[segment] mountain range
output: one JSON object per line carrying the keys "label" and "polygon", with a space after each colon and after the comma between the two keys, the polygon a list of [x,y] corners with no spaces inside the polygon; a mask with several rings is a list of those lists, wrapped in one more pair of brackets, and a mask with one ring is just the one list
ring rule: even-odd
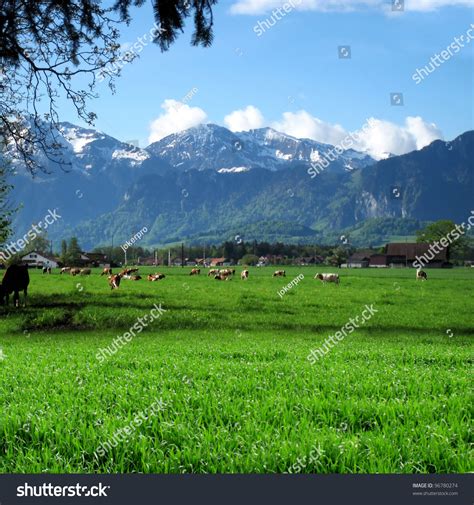
{"label": "mountain range", "polygon": [[157,246],[184,241],[188,243],[214,243],[233,239],[279,241],[298,243],[337,243],[341,236],[355,245],[378,244],[392,236],[411,235],[425,222],[441,219],[452,219],[457,222],[465,221],[473,208],[474,180],[474,131],[466,132],[450,142],[438,140],[418,151],[377,161],[367,154],[350,149],[343,152],[314,178],[307,170],[335,148],[309,139],[300,139],[266,128],[237,133],[213,124],[202,125],[171,135],[142,149],[132,146],[96,130],[82,128],[69,123],[60,123],[59,130],[65,157],[71,164],[66,168],[57,166],[44,157],[40,158],[44,171],[32,178],[19,161],[14,161],[11,179],[14,188],[11,194],[13,206],[21,205],[13,222],[15,236],[21,236],[50,209],[57,209],[62,218],[48,230],[48,237],[55,241],[75,235],[84,248],[123,243],[144,227],[148,230],[139,245]]}

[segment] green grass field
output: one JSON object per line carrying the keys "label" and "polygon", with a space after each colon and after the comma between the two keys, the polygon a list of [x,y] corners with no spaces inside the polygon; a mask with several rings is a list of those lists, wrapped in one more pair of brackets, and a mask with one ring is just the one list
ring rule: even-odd
{"label": "green grass field", "polygon": [[[287,278],[272,278],[272,268],[251,269],[249,281],[218,282],[205,276],[189,277],[189,268],[158,269],[168,276],[161,282],[123,280],[120,290],[112,292],[97,269],[91,277],[47,276],[32,270],[28,308],[0,308],[0,433],[0,472],[159,472],[258,472],[359,473],[466,472],[474,470],[471,448],[471,372],[474,326],[474,269],[428,270],[428,282],[416,282],[414,270],[340,270],[341,286],[323,285],[313,278],[317,268],[286,266]],[[312,366],[306,356],[363,310],[367,303],[379,311]],[[100,363],[95,355],[149,313],[155,303],[167,311],[115,353]],[[304,279],[281,298],[276,292],[302,272]],[[150,409],[161,398],[161,409]]]}

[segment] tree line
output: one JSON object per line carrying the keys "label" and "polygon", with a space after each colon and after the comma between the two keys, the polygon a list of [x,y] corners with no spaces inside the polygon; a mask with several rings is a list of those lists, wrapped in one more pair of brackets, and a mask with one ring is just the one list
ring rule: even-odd
{"label": "tree line", "polygon": [[[135,264],[156,259],[157,264],[167,265],[170,258],[173,264],[200,259],[220,258],[249,265],[256,265],[261,257],[269,257],[270,263],[289,264],[296,258],[324,260],[327,265],[339,266],[358,250],[349,244],[327,245],[309,245],[287,244],[280,242],[229,240],[220,244],[200,245],[176,244],[172,246],[158,248],[142,246],[132,246],[127,249],[127,264]],[[47,233],[43,232],[30,242],[24,250],[10,259],[7,264],[20,262],[22,257],[30,252],[35,252],[48,256],[53,256],[63,265],[73,266],[81,264],[81,255],[84,251],[77,237],[61,240],[59,250],[53,251],[52,243],[48,238]],[[448,261],[460,264],[464,261],[474,259],[474,243],[472,236],[464,234],[451,243],[446,247]],[[434,243],[449,235],[456,228],[456,224],[449,220],[441,220],[430,224],[417,232],[417,242]],[[125,254],[121,247],[104,246],[95,248],[90,252],[104,255],[106,264],[121,265],[125,263]],[[9,225],[0,229],[0,244],[5,243],[9,233]],[[6,204],[2,197],[7,190],[0,187],[0,207]],[[383,253],[385,247],[371,248],[371,251]]]}

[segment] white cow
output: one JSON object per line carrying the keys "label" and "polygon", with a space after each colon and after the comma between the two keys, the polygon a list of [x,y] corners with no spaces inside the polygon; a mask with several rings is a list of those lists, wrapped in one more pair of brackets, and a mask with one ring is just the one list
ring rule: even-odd
{"label": "white cow", "polygon": [[336,284],[339,284],[340,280],[339,275],[334,273],[327,273],[323,274],[317,273],[314,278],[320,280],[325,284],[329,282],[332,282]]}

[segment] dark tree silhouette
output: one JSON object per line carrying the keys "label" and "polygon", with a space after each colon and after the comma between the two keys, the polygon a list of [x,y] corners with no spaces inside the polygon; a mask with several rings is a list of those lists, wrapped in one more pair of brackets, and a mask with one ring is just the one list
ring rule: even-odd
{"label": "dark tree silhouette", "polygon": [[[95,92],[97,82],[106,79],[113,93],[115,78],[120,75],[120,65],[114,65],[120,61],[131,61],[136,55],[132,53],[121,54],[119,42],[119,26],[130,23],[132,8],[142,7],[146,0],[118,0],[110,7],[103,7],[104,2],[93,0],[0,0],[0,138],[9,156],[20,158],[31,173],[44,169],[35,154],[39,153],[62,166],[68,165],[62,157],[61,141],[57,132],[58,115],[57,100],[60,95],[64,95],[72,102],[79,117],[89,124],[93,125],[96,115],[88,110],[88,102],[97,96]],[[212,41],[213,16],[212,7],[218,0],[152,0],[156,29],[153,42],[166,52],[184,27],[187,18],[193,17],[194,27],[191,44],[209,46]]]}
{"label": "dark tree silhouette", "polygon": [[[7,170],[0,166],[0,245],[3,245],[6,241],[9,235],[10,231],[10,218],[12,214],[12,209],[8,206],[7,199],[8,192],[10,191],[10,186],[7,184],[6,179]],[[2,262],[2,257],[0,254],[0,262]]]}

